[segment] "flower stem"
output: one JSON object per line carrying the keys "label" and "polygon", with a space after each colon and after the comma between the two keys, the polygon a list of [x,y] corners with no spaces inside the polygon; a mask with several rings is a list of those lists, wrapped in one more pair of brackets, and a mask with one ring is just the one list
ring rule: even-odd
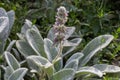
{"label": "flower stem", "polygon": [[59,50],[58,54],[53,61],[53,64],[60,56],[61,58],[63,48],[62,41],[61,41],[59,45]]}

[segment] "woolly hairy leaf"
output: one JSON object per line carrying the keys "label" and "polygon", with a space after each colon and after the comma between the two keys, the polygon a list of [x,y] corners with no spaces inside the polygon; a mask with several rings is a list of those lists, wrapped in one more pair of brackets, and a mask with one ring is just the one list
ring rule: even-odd
{"label": "woolly hairy leaf", "polygon": [[54,67],[56,71],[60,71],[58,70],[62,69],[63,65],[63,59],[61,57],[57,58],[57,59],[54,63]]}
{"label": "woolly hairy leaf", "polygon": [[2,40],[6,40],[8,31],[9,30],[9,26],[7,25],[9,25],[9,21],[7,17],[0,17],[0,39]]}
{"label": "woolly hairy leaf", "polygon": [[76,53],[75,53],[67,60],[66,64],[73,60],[78,60],[79,61],[84,55],[82,53],[78,52]]}
{"label": "woolly hairy leaf", "polygon": [[10,75],[11,76],[7,79],[10,80],[22,80],[26,73],[28,69],[24,68],[20,68],[16,70]]}
{"label": "woolly hairy leaf", "polygon": [[98,69],[102,72],[107,73],[115,73],[120,72],[120,67],[112,65],[104,64],[96,64],[92,67],[94,67]]}
{"label": "woolly hairy leaf", "polygon": [[37,54],[31,47],[28,43],[22,40],[18,40],[16,43],[16,46],[19,51],[20,53],[21,51],[21,54],[25,57],[27,57],[31,55],[39,55],[41,54]]}
{"label": "woolly hairy leaf", "polygon": [[[63,56],[65,56],[71,52],[79,45],[82,40],[81,38],[76,38],[69,41],[75,45],[66,46],[64,47],[63,51],[63,53],[64,51]],[[64,45],[65,45],[65,44],[64,43]]]}
{"label": "woolly hairy leaf", "polygon": [[13,69],[12,71],[11,67],[7,66],[5,69],[4,80],[8,80],[9,76],[13,73]]}
{"label": "woolly hairy leaf", "polygon": [[55,58],[57,56],[58,52],[57,48],[54,46],[53,47],[53,42],[50,40],[46,38],[44,40],[44,48],[48,59],[52,62]]}
{"label": "woolly hairy leaf", "polygon": [[7,51],[9,51],[10,52],[14,44],[15,44],[16,40],[12,40],[14,41],[11,41],[6,50]]}
{"label": "woolly hairy leaf", "polygon": [[76,70],[76,75],[75,76],[79,77],[80,76],[88,74],[92,74],[93,76],[93,74],[98,76],[101,77],[103,76],[103,73],[99,70],[93,67],[81,67],[77,72]]}
{"label": "woolly hairy leaf", "polygon": [[64,68],[71,68],[75,70],[77,70],[78,66],[78,60],[76,59],[75,61],[75,59],[71,61],[66,64]]}
{"label": "woolly hairy leaf", "polygon": [[7,15],[6,11],[2,8],[0,8],[0,17],[7,17]]}
{"label": "woolly hairy leaf", "polygon": [[54,70],[53,65],[45,58],[41,56],[29,56],[28,58],[27,56],[27,61],[29,65],[32,69],[38,71],[39,73],[42,69],[44,71],[50,76],[53,74]]}
{"label": "woolly hairy leaf", "polygon": [[75,72],[73,69],[63,69],[59,71],[54,74],[52,80],[73,80],[73,79]]}
{"label": "woolly hairy leaf", "polygon": [[100,36],[99,36],[94,39],[88,43],[85,47],[82,52],[84,55],[80,62],[80,66],[84,66],[95,54],[97,52],[101,50],[107,46],[113,39],[113,36],[111,35],[102,35]]}
{"label": "woolly hairy leaf", "polygon": [[0,53],[3,53],[5,42],[6,41],[8,37],[9,25],[9,21],[7,17],[0,17]]}
{"label": "woolly hairy leaf", "polygon": [[42,37],[40,33],[37,32],[37,31],[33,29],[29,29],[26,34],[26,37],[29,44],[37,54],[39,54],[44,57],[46,57],[46,55],[44,51],[44,42]]}
{"label": "woolly hairy leaf", "polygon": [[16,69],[20,68],[20,65],[13,55],[8,52],[3,53],[5,54],[5,58],[8,64],[11,68],[12,70],[16,70]]}
{"label": "woolly hairy leaf", "polygon": [[12,10],[8,12],[7,13],[9,20],[9,33],[14,23],[15,19],[15,12]]}
{"label": "woolly hairy leaf", "polygon": [[21,29],[21,33],[24,34],[26,34],[27,30],[32,28],[32,22],[26,19],[24,24]]}

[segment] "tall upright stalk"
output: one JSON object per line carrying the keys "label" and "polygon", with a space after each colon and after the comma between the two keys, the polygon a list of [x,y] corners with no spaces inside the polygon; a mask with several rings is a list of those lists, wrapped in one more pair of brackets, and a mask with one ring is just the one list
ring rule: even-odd
{"label": "tall upright stalk", "polygon": [[61,58],[63,48],[62,41],[59,45],[59,50],[58,54],[53,61],[53,64],[60,56]]}
{"label": "tall upright stalk", "polygon": [[54,42],[55,45],[58,45],[59,50],[57,55],[53,61],[53,63],[60,57],[62,56],[63,44],[63,43],[65,39],[66,29],[65,22],[66,24],[68,17],[67,19],[68,13],[68,12],[65,8],[65,7],[60,6],[62,7],[58,8],[58,11],[56,17],[56,21],[54,25],[53,26],[54,31],[55,35]]}

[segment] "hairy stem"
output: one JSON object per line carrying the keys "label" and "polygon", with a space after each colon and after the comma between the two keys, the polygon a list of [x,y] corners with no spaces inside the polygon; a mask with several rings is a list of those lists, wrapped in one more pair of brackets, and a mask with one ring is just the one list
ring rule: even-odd
{"label": "hairy stem", "polygon": [[63,48],[62,41],[61,41],[59,45],[59,50],[58,54],[53,61],[53,64],[60,56],[61,58]]}

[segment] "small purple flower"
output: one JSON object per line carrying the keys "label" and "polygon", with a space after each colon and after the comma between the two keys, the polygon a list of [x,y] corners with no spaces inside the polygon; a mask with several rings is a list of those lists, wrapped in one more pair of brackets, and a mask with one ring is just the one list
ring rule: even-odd
{"label": "small purple flower", "polygon": [[64,8],[66,7],[61,6],[61,7],[57,9],[56,21],[54,25],[53,24],[54,33],[58,35],[55,35],[54,42],[54,43],[58,43],[58,44],[63,41],[64,41],[66,30],[67,32],[65,24],[67,22],[68,18],[68,11]]}
{"label": "small purple flower", "polygon": [[61,24],[59,25],[64,24],[67,22],[68,18],[67,19],[68,15],[68,11],[65,9],[66,8],[62,6],[59,8],[58,8],[57,12],[58,10],[56,17],[56,22],[60,23]]}

